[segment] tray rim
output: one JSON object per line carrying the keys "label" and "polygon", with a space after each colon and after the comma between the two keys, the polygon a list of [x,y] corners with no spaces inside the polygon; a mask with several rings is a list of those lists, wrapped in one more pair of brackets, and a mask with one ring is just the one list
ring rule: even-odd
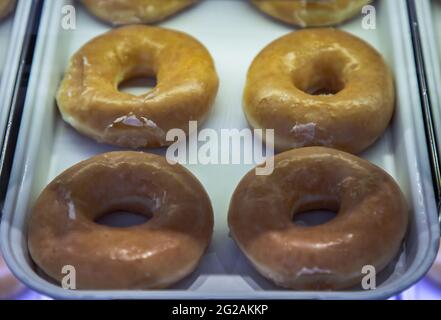
{"label": "tray rim", "polygon": [[[0,143],[3,142],[5,128],[8,114],[10,110],[13,90],[18,69],[23,45],[23,41],[25,37],[25,32],[32,3],[28,1],[19,0],[16,6],[14,13],[8,19],[12,19],[10,41],[4,63],[5,66],[3,74],[0,80],[1,81],[0,92],[0,104],[2,107],[0,110]],[[11,35],[19,35],[13,37]],[[4,106],[8,106],[7,110]]]}
{"label": "tray rim", "polygon": [[[2,146],[1,152],[0,171],[0,175],[3,183],[5,173],[4,170],[5,145],[8,139],[8,131],[10,124],[10,116],[13,111],[14,97],[20,70],[23,62],[23,55],[25,48],[25,42],[27,37],[26,33],[32,12],[32,1],[19,0],[16,5],[15,11],[11,16],[12,21],[10,43],[5,60],[5,66],[3,74],[0,80],[0,146]],[[0,198],[0,203],[5,199],[3,193]]]}
{"label": "tray rim", "polygon": [[[440,160],[441,152],[441,92],[437,87],[436,83],[441,83],[441,52],[437,47],[437,41],[434,33],[435,27],[431,10],[432,0],[408,0],[412,1],[415,9],[416,18],[419,29],[419,34],[421,45],[420,49],[422,52],[424,63],[424,69],[426,78],[429,97],[428,101],[430,105],[429,108],[431,112],[430,116],[432,123],[435,136],[437,153],[435,156]],[[438,197],[438,203],[440,222],[441,226],[441,193]],[[441,190],[441,178],[436,182],[438,190]],[[433,161],[435,167],[438,163],[438,169],[441,170],[439,162]]]}
{"label": "tray rim", "polygon": [[[1,226],[1,244],[6,262],[17,277],[31,288],[53,297],[65,299],[86,299],[90,298],[99,299],[197,299],[377,299],[386,298],[404,290],[417,281],[429,268],[435,257],[438,245],[439,227],[436,217],[428,212],[437,212],[432,191],[430,187],[431,177],[415,175],[415,181],[421,189],[417,194],[412,194],[414,203],[418,203],[421,210],[425,215],[427,225],[428,247],[418,267],[413,265],[400,280],[400,285],[388,284],[373,291],[306,292],[296,291],[283,291],[267,290],[239,293],[211,293],[182,290],[150,291],[67,291],[40,278],[36,280],[30,278],[17,262],[9,242],[10,229],[9,225],[17,205],[17,197],[19,193],[26,192],[22,184],[27,178],[26,168],[35,160],[35,146],[24,147],[28,137],[38,132],[43,123],[30,127],[32,111],[27,111],[25,120],[20,132],[15,160],[5,207],[5,213]],[[54,0],[45,0],[36,53],[37,60],[33,63],[29,88],[37,88],[38,81],[41,76],[41,61],[49,58],[43,54],[48,38],[54,34],[49,31],[52,23],[51,17],[57,12],[61,2]],[[397,51],[403,61],[411,64],[414,74],[413,54],[409,32],[405,32],[410,26],[406,22],[407,12],[405,0],[388,2],[388,6],[393,6],[398,15],[391,17],[390,26],[394,21],[399,25],[405,26],[406,30],[401,30],[397,27],[392,29],[394,46],[400,45],[401,50]],[[414,170],[421,173],[423,163],[429,164],[426,145],[415,143],[419,132],[415,131],[411,141],[405,141],[412,144],[420,151],[409,154]],[[397,82],[406,83],[406,100],[402,103],[420,105],[416,77],[412,77],[405,73],[406,76],[397,77]],[[29,109],[36,97],[36,90],[30,90],[27,97],[25,111]],[[407,114],[412,124],[416,124],[417,118]],[[417,255],[421,256],[424,254],[418,251]]]}

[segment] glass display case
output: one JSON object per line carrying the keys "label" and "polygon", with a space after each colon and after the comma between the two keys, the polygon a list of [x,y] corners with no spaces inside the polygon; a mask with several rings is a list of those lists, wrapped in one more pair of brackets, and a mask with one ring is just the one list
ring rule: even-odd
{"label": "glass display case", "polygon": [[[368,1],[350,20],[337,23],[336,29],[352,35],[375,50],[389,68],[395,81],[395,110],[389,126],[376,142],[357,155],[384,170],[398,183],[409,207],[408,232],[395,257],[379,272],[374,290],[366,290],[361,283],[346,290],[284,290],[270,281],[249,262],[231,235],[228,222],[230,200],[240,179],[257,165],[258,161],[231,163],[179,162],[201,182],[210,198],[213,212],[214,228],[210,245],[193,273],[167,290],[67,290],[32,258],[28,246],[28,219],[33,206],[43,189],[62,172],[91,157],[111,151],[125,151],[130,147],[97,142],[101,137],[77,123],[60,109],[56,99],[60,84],[68,69],[81,69],[83,87],[85,74],[95,65],[103,65],[100,59],[92,61],[93,56],[70,60],[87,44],[119,27],[108,23],[109,19],[119,25],[126,14],[132,15],[132,21],[138,24],[155,11],[153,5],[136,14],[127,9],[113,16],[102,7],[94,8],[90,1],[52,0],[18,0],[12,12],[0,20],[0,67],[1,73],[0,96],[0,141],[3,145],[0,167],[2,214],[0,240],[5,260],[24,287],[10,299],[160,299],[164,298],[217,299],[441,299],[441,284],[436,284],[437,274],[441,273],[440,258],[435,260],[439,245],[439,212],[441,181],[439,162],[441,131],[441,90],[435,85],[441,83],[441,32],[436,32],[441,26],[441,4],[436,1],[424,0]],[[264,6],[263,12],[246,0],[201,0],[173,16],[153,23],[158,27],[176,30],[190,35],[202,43],[211,56],[220,84],[211,112],[207,113],[207,120],[194,132],[209,130],[216,135],[226,130],[248,130],[253,123],[243,112],[244,91],[250,66],[264,47],[286,34],[300,30],[309,23],[304,16],[296,16],[298,26],[279,21],[285,16]],[[112,90],[124,92],[125,98],[142,96],[146,100],[152,99],[145,90],[155,91],[162,80],[154,67],[144,66],[127,70],[122,78],[136,78],[138,82],[110,83],[108,90],[109,107],[117,100]],[[144,134],[164,132],[156,118],[138,117],[131,112],[116,118],[105,130],[105,134],[114,129],[146,130]],[[112,61],[99,72],[101,76],[133,54],[122,45],[102,55],[102,61]],[[165,40],[142,40],[155,48],[134,60],[147,65],[154,62]],[[342,64],[334,55],[326,58],[331,67],[312,61],[306,70],[328,73]],[[289,134],[297,134],[300,127],[302,138],[313,140],[319,129],[314,124],[314,134],[304,132],[305,126],[296,122]],[[317,96],[324,104],[330,96],[337,96],[344,87],[335,92],[313,93],[305,89],[302,94]],[[140,150],[168,158],[168,148],[144,148]],[[323,269],[305,267],[301,276],[317,276]],[[284,56],[285,67],[289,68],[299,58],[293,54]],[[243,154],[253,154],[255,146],[243,144],[241,151],[233,150]],[[77,215],[72,201],[65,205],[70,217]],[[192,76],[191,67],[198,62],[197,58],[182,72]],[[318,80],[319,89],[329,89],[329,83]],[[113,41],[109,36],[108,42],[102,40],[102,51]],[[122,213],[114,224],[121,229]],[[435,259],[430,278],[425,276]],[[74,88],[66,93],[68,98],[75,94]],[[293,84],[298,89],[298,80],[293,76]],[[171,61],[181,61],[178,53]],[[197,147],[187,151],[198,154]],[[314,78],[314,72],[305,72],[308,76]],[[173,50],[182,50],[182,46],[175,46]],[[0,275],[8,271],[3,266]],[[331,49],[341,46],[336,42]],[[282,95],[279,100],[288,99]]]}

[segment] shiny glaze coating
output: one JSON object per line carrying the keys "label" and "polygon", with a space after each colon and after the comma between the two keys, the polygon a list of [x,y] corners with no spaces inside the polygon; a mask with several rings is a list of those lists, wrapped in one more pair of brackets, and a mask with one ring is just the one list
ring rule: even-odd
{"label": "shiny glaze coating", "polygon": [[303,30],[287,34],[267,46],[254,60],[249,70],[244,95],[244,110],[250,125],[256,128],[275,129],[275,147],[280,151],[309,146],[323,146],[335,148],[352,153],[359,153],[375,142],[386,129],[393,114],[395,97],[393,80],[391,72],[378,52],[364,41],[348,33],[330,28],[325,29]]}
{"label": "shiny glaze coating", "polygon": [[[91,137],[98,141],[129,148],[166,146],[173,142],[166,141],[166,135],[169,130],[178,128],[188,132],[189,120],[203,122],[212,107],[218,88],[218,79],[212,58],[203,45],[189,35],[179,32],[161,28],[137,25],[124,27],[111,31],[92,40],[80,49],[72,58],[57,95],[57,101],[64,120],[82,133]],[[118,91],[118,85],[125,80],[140,76],[157,77],[157,86],[145,94],[138,96]]]}
{"label": "shiny glaze coating", "polygon": [[[165,288],[185,277],[195,269],[210,241],[213,228],[213,214],[210,201],[204,189],[196,178],[182,166],[168,164],[165,158],[156,155],[137,152],[113,152],[94,157],[70,168],[53,180],[43,191],[36,202],[28,221],[28,241],[29,251],[33,260],[49,276],[58,281],[64,276],[61,272],[63,265],[73,265],[76,269],[77,289],[144,289]],[[106,214],[119,211],[139,213],[152,217],[145,224],[124,228],[111,227],[95,223],[96,219]]]}
{"label": "shiny glaze coating", "polygon": [[7,299],[12,298],[22,291],[24,288],[22,284],[17,280],[9,270],[3,259],[1,252],[0,253],[0,299]]}
{"label": "shiny glaze coating", "polygon": [[[389,175],[369,162],[352,155],[337,150],[320,147],[310,147],[288,151],[275,156],[275,169],[272,175],[264,176],[256,176],[254,170],[247,174],[236,188],[230,204],[229,215],[229,224],[232,235],[241,249],[255,267],[263,276],[284,287],[299,290],[333,290],[342,289],[361,284],[363,266],[373,265],[378,273],[391,261],[398,252],[406,232],[408,221],[408,209],[399,187]],[[307,227],[293,223],[293,216],[298,213],[324,209],[338,212],[335,218],[324,224]]]}
{"label": "shiny glaze coating", "polygon": [[197,2],[197,0],[81,0],[85,7],[94,15],[102,20],[115,25],[121,25],[143,23],[153,23],[158,22],[172,15]]}
{"label": "shiny glaze coating", "polygon": [[10,14],[12,12],[16,5],[16,0],[0,0],[0,20],[4,18]]}
{"label": "shiny glaze coating", "polygon": [[286,23],[302,27],[307,27],[330,26],[339,24],[357,15],[361,14],[362,7],[372,2],[372,0],[329,0],[325,1],[295,0],[250,0],[254,5],[262,11],[274,18],[282,21]]}

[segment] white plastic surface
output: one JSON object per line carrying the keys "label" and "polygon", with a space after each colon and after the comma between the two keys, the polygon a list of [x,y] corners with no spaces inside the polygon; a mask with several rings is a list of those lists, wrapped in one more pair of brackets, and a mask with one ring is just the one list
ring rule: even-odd
{"label": "white plastic surface", "polygon": [[[390,297],[415,283],[429,268],[436,254],[439,233],[418,91],[418,87],[406,10],[405,0],[386,0],[377,2],[377,29],[367,31],[361,27],[361,17],[344,24],[341,28],[362,37],[382,52],[395,74],[397,93],[397,110],[392,124],[380,141],[362,155],[383,168],[396,178],[409,202],[412,217],[406,241],[399,256],[379,277],[376,291],[363,291],[357,288],[343,292],[300,292],[284,290],[274,286],[262,277],[251,267],[228,234],[227,219],[229,200],[238,182],[253,165],[186,166],[197,176],[208,192],[213,204],[215,216],[215,228],[212,243],[196,272],[173,288],[161,291],[66,291],[39,276],[28,255],[26,241],[26,217],[35,199],[48,182],[65,169],[82,160],[99,153],[115,150],[112,146],[100,145],[79,134],[61,120],[54,101],[54,97],[70,56],[91,38],[110,28],[87,14],[81,6],[77,6],[77,29],[69,31],[60,28],[62,6],[70,1],[46,0],[20,134],[1,229],[1,243],[6,260],[16,275],[30,287],[53,297],[66,298],[90,298],[107,299],[122,298],[177,299],[194,298],[209,299],[213,298],[334,299],[370,299]],[[221,84],[213,111],[204,127],[213,129],[246,128],[247,124],[242,111],[242,96],[247,70],[252,60],[268,43],[292,30],[289,26],[277,22],[261,14],[245,1],[229,0],[208,0],[164,22],[161,26],[177,29],[193,35],[207,47],[215,60]],[[164,150],[154,151],[163,154]]]}

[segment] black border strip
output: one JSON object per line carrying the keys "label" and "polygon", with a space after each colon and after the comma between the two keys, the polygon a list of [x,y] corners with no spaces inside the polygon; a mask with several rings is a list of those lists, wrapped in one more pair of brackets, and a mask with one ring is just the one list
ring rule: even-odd
{"label": "black border strip", "polygon": [[33,0],[25,35],[23,46],[20,59],[18,71],[16,76],[12,99],[5,132],[4,142],[1,150],[0,163],[0,218],[1,218],[4,201],[8,187],[11,170],[16,147],[19,130],[23,111],[33,58],[44,0]]}
{"label": "black border strip", "polygon": [[407,0],[408,10],[409,14],[412,39],[418,78],[421,103],[425,125],[426,136],[431,164],[431,168],[439,219],[441,226],[441,175],[440,158],[438,152],[438,142],[436,138],[435,130],[433,120],[431,101],[427,82],[426,69],[421,42],[420,31],[414,0]]}

